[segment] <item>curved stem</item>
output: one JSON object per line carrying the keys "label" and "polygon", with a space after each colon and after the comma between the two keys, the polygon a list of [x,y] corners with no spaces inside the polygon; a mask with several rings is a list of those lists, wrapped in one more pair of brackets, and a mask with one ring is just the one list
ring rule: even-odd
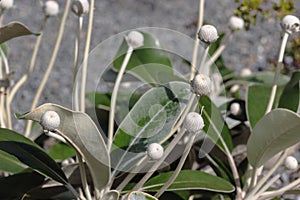
{"label": "curved stem", "polygon": [[110,151],[112,143],[114,131],[114,119],[116,107],[117,96],[120,84],[124,73],[127,65],[131,57],[133,50],[132,46],[129,45],[127,52],[120,69],[118,73],[117,79],[116,79],[114,87],[112,93],[111,99],[111,103],[109,115],[109,126],[108,135],[108,139],[107,143],[108,151]]}
{"label": "curved stem", "polygon": [[86,170],[85,172],[85,167],[82,156],[77,152],[76,155],[78,159],[79,165],[80,175],[83,187],[83,190],[86,196],[87,200],[92,200],[92,198],[89,188],[87,181]]}
{"label": "curved stem", "polygon": [[165,191],[174,181],[180,172],[191,149],[194,142],[195,138],[197,134],[198,133],[193,133],[193,134],[185,148],[182,156],[179,162],[179,163],[176,168],[172,175],[168,180],[160,189],[154,196],[157,198],[159,198]]}
{"label": "curved stem", "polygon": [[276,93],[277,89],[278,80],[280,73],[280,71],[283,60],[285,49],[289,35],[287,32],[285,32],[283,37],[280,49],[277,63],[276,72],[274,78],[274,79],[270,96],[267,108],[265,114],[266,112],[266,114],[270,112],[274,103]]}
{"label": "curved stem", "polygon": [[144,167],[147,162],[145,161],[147,158],[147,156],[144,156],[139,162],[133,169],[131,173],[129,173],[126,177],[119,185],[116,189],[117,191],[121,192],[128,184],[140,170]]}
{"label": "curved stem", "polygon": [[78,83],[76,79],[78,73],[79,65],[79,51],[81,38],[80,36],[82,29],[83,17],[81,16],[82,17],[78,17],[77,30],[76,38],[75,40],[74,57],[74,64],[73,81],[73,88],[74,86],[73,93],[73,99],[74,105],[73,107],[75,111],[79,111],[79,104],[78,87]]}
{"label": "curved stem", "polygon": [[86,80],[87,72],[88,58],[90,46],[92,32],[93,24],[94,6],[94,0],[90,0],[89,18],[88,25],[87,35],[86,40],[83,58],[82,73],[81,85],[80,98],[80,103],[81,103],[80,107],[80,111],[85,112],[85,98]]}
{"label": "curved stem", "polygon": [[[33,110],[37,105],[42,92],[45,86],[51,72],[53,68],[57,55],[61,42],[64,31],[65,25],[66,20],[68,15],[70,4],[70,0],[66,0],[66,3],[64,12],[60,26],[57,38],[52,54],[50,61],[48,65],[45,73],[40,84],[33,101],[31,106],[31,110]],[[30,133],[33,121],[28,121],[27,126],[26,124],[25,136],[28,137]]]}
{"label": "curved stem", "polygon": [[275,164],[268,172],[255,186],[248,194],[245,199],[245,200],[247,199],[251,200],[254,195],[263,185],[275,171],[282,163],[284,160],[287,154],[287,151],[285,151],[281,153],[278,160],[277,160]]}
{"label": "curved stem", "polygon": [[280,188],[280,189],[268,192],[266,192],[260,195],[259,198],[260,199],[264,200],[265,199],[270,199],[276,196],[279,196],[283,194],[287,191],[294,188],[295,187],[299,185],[300,185],[300,178],[296,179],[296,180],[289,184],[284,187]]}
{"label": "curved stem", "polygon": [[10,103],[13,99],[16,93],[20,88],[27,80],[34,68],[37,55],[42,40],[43,32],[44,28],[48,18],[46,15],[41,25],[39,32],[40,34],[37,38],[34,49],[32,55],[28,71],[22,76],[14,86],[11,91],[9,97],[9,101]]}
{"label": "curved stem", "polygon": [[197,59],[199,47],[199,42],[198,33],[203,23],[204,9],[205,0],[199,0],[199,9],[198,18],[197,31],[195,37],[194,49],[193,52],[192,63],[190,76],[190,80],[192,80],[196,72]]}

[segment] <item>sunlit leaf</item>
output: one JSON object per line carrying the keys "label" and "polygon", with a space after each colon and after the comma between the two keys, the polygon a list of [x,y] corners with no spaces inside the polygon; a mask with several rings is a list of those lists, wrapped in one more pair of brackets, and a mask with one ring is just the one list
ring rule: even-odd
{"label": "sunlit leaf", "polygon": [[[26,166],[13,156],[5,152],[0,150],[0,161],[1,159],[0,166],[0,170],[8,172],[15,173],[23,171],[26,167]],[[1,128],[0,129],[0,141],[13,141],[26,143],[34,146],[38,148],[40,148],[38,145],[22,135],[9,129]]]}
{"label": "sunlit leaf", "polygon": [[[131,158],[145,153],[146,147],[153,142],[160,143],[166,140],[171,136],[169,133],[174,123],[178,118],[189,98],[191,94],[189,84],[182,82],[172,82],[167,85],[150,89],[150,90],[143,95],[138,101],[120,124],[115,136],[113,144],[113,149],[116,152],[112,152],[112,166],[117,163],[123,163],[122,166],[127,166],[122,162],[127,161]],[[129,156],[125,160],[125,155]],[[121,160],[120,157],[124,157]]]}
{"label": "sunlit leaf", "polygon": [[300,71],[295,71],[292,75],[291,79],[287,84],[283,91],[279,101],[279,105],[278,107],[282,108],[286,108],[291,110],[295,112],[297,112],[299,107],[300,97],[300,90],[299,92],[300,84]]}
{"label": "sunlit leaf", "polygon": [[[189,170],[182,170],[174,181],[167,190],[168,191],[183,190],[205,190],[217,192],[221,192],[228,193],[233,192],[235,188],[232,184],[225,180],[221,178],[201,171]],[[171,172],[163,173],[159,174],[159,175],[152,178],[143,186],[143,190],[148,191],[156,191],[160,189],[168,180],[173,173],[172,170]]]}
{"label": "sunlit leaf", "polygon": [[34,146],[24,143],[20,142],[8,141],[0,141],[0,149],[17,157],[20,161],[39,172],[63,184],[67,184],[68,181],[65,175],[61,169],[56,162],[49,157],[45,152],[38,148]]}
{"label": "sunlit leaf", "polygon": [[218,145],[218,146],[221,150],[225,151],[224,147],[219,138],[219,133],[222,136],[226,144],[230,151],[232,151],[233,147],[231,136],[229,130],[229,129],[226,123],[223,119],[219,110],[218,109],[210,99],[206,96],[201,96],[199,102],[199,107],[205,106],[204,107],[202,115],[204,122],[205,125],[203,129],[214,143]]}
{"label": "sunlit leaf", "polygon": [[275,155],[281,151],[299,142],[300,140],[299,129],[300,131],[300,119],[299,115],[289,110],[285,109],[275,109],[270,112],[257,122],[257,123],[253,129],[252,133],[249,138],[247,145],[247,151],[248,159],[250,163],[253,167],[259,167]]}
{"label": "sunlit leaf", "polygon": [[[256,124],[264,115],[266,111],[270,96],[272,88],[271,86],[259,85],[258,83],[257,85],[253,85],[248,87],[247,96],[246,106],[247,116],[250,123],[250,126],[253,128]],[[274,102],[273,107],[277,106],[279,99],[283,89],[283,86],[279,86],[276,93]]]}
{"label": "sunlit leaf", "polygon": [[106,147],[103,139],[95,124],[94,123],[87,114],[79,112],[75,112],[61,106],[53,104],[45,104],[30,112],[20,117],[20,118],[33,120],[39,122],[41,117],[43,113],[50,110],[55,111],[59,114],[61,121],[60,126],[58,129],[66,140],[81,154],[87,163],[91,172],[95,186],[100,190],[106,185],[109,180],[110,176],[110,161]]}

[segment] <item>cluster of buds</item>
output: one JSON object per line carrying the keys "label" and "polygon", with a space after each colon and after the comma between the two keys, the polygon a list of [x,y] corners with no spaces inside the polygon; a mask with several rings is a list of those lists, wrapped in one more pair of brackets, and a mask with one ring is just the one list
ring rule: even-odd
{"label": "cluster of buds", "polygon": [[14,0],[1,0],[0,3],[0,7],[4,10],[6,10],[12,8],[14,3]]}
{"label": "cluster of buds", "polygon": [[210,25],[203,25],[200,29],[198,33],[198,38],[204,43],[208,46],[212,43],[216,41],[217,40],[219,36],[218,35],[217,29],[214,26]]}
{"label": "cluster of buds", "polygon": [[290,170],[295,170],[298,166],[298,162],[296,158],[292,156],[287,156],[284,163],[286,168]]}
{"label": "cluster of buds", "polygon": [[229,22],[229,26],[232,31],[238,30],[242,30],[244,26],[244,20],[241,18],[236,16],[232,16],[231,18],[230,16]]}

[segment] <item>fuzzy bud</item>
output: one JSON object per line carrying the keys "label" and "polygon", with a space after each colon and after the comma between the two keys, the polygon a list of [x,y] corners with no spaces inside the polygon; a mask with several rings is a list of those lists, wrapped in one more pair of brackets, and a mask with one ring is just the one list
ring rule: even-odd
{"label": "fuzzy bud", "polygon": [[78,17],[82,17],[81,16],[88,13],[89,11],[89,4],[88,0],[77,0],[73,1],[71,8],[74,14],[75,13]]}
{"label": "fuzzy bud", "polygon": [[235,16],[231,16],[229,20],[229,28],[230,26],[231,30],[235,31],[233,30],[239,30],[243,29],[244,25],[244,20],[242,18]]}
{"label": "fuzzy bud", "polygon": [[298,166],[298,162],[295,157],[291,156],[287,156],[289,157],[286,157],[285,161],[285,165],[287,169],[292,170],[296,169]]}
{"label": "fuzzy bud", "polygon": [[205,95],[209,95],[211,91],[211,81],[209,77],[203,74],[197,74],[191,82],[192,92],[196,94],[198,96]]}
{"label": "fuzzy bud", "polygon": [[237,92],[239,90],[240,86],[237,84],[233,85],[230,89],[230,92],[233,93]]}
{"label": "fuzzy bud", "polygon": [[235,102],[236,103],[232,103],[230,106],[230,112],[232,115],[236,115],[235,116],[240,114],[241,113],[241,109],[240,104]]}
{"label": "fuzzy bud", "polygon": [[41,125],[45,131],[53,131],[59,127],[60,123],[60,118],[57,112],[53,111],[47,111],[41,116],[40,123]]}
{"label": "fuzzy bud", "polygon": [[1,0],[0,3],[0,7],[3,9],[9,9],[13,7],[14,1],[12,0]]}
{"label": "fuzzy bud", "polygon": [[295,17],[297,16],[290,15],[286,15],[285,18],[284,16],[281,22],[281,26],[283,30],[290,34],[294,33],[295,32],[299,32],[300,30],[300,22],[299,18]]}
{"label": "fuzzy bud", "polygon": [[183,127],[187,129],[187,131],[191,132],[192,133],[196,133],[203,129],[204,125],[204,123],[203,119],[201,115],[195,112],[191,112],[189,113],[188,113],[183,123]]}
{"label": "fuzzy bud", "polygon": [[246,77],[251,75],[252,73],[252,71],[248,68],[243,68],[240,72],[240,76],[242,77]]}
{"label": "fuzzy bud", "polygon": [[59,5],[56,1],[52,0],[48,0],[44,5],[44,11],[46,16],[56,16],[59,12]]}
{"label": "fuzzy bud", "polygon": [[210,25],[203,25],[200,29],[198,33],[198,38],[203,42],[208,45],[209,45],[217,40],[219,36],[218,35],[217,29],[214,26]]}
{"label": "fuzzy bud", "polygon": [[147,155],[153,160],[158,160],[163,156],[164,150],[162,146],[160,144],[156,143],[153,143],[149,145],[147,149]]}
{"label": "fuzzy bud", "polygon": [[126,40],[129,46],[130,46],[134,49],[138,48],[144,45],[144,38],[143,34],[137,31],[132,31],[126,36]]}

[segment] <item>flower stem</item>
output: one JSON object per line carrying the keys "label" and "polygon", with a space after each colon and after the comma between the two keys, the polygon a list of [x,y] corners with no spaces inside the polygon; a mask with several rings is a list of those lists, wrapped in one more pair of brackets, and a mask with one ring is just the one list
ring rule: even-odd
{"label": "flower stem", "polygon": [[43,36],[43,31],[46,24],[47,20],[49,17],[45,16],[44,20],[42,22],[39,32],[40,34],[37,38],[34,49],[32,55],[30,63],[28,70],[18,81],[14,86],[11,91],[9,97],[9,102],[11,103],[16,93],[20,88],[27,80],[34,68],[37,55]]}
{"label": "flower stem", "polygon": [[126,55],[124,59],[120,69],[118,73],[117,79],[116,79],[114,87],[112,93],[110,107],[109,118],[109,122],[108,139],[107,143],[108,151],[110,151],[112,144],[113,137],[114,131],[114,119],[116,107],[117,96],[120,84],[124,73],[127,65],[131,57],[133,50],[132,46],[129,45],[127,50]]}
{"label": "flower stem", "polygon": [[270,112],[274,103],[276,93],[277,89],[278,79],[280,74],[280,70],[282,65],[284,54],[287,43],[287,42],[289,35],[287,32],[285,32],[283,37],[279,53],[276,70],[274,78],[271,92],[267,108],[265,114],[266,112],[266,114]]}
{"label": "flower stem", "polygon": [[190,76],[190,80],[193,79],[194,76],[196,72],[196,68],[195,68],[197,64],[197,58],[199,47],[199,42],[198,33],[200,29],[203,24],[204,8],[205,0],[199,0],[199,9],[198,18],[197,31],[195,37],[194,49],[193,51],[192,64]]}
{"label": "flower stem", "polygon": [[[61,42],[64,31],[65,25],[65,24],[68,14],[71,0],[66,0],[66,3],[64,13],[61,21],[59,30],[57,38],[52,54],[50,61],[48,65],[45,73],[40,84],[33,101],[31,106],[31,110],[32,110],[37,106],[39,99],[47,81],[52,70],[56,59],[57,55]],[[23,134],[27,137],[29,136],[31,129],[33,121],[28,121],[26,127],[25,134]]]}
{"label": "flower stem", "polygon": [[190,139],[184,150],[183,154],[179,162],[179,163],[176,168],[172,175],[168,180],[160,189],[154,196],[157,198],[159,198],[165,191],[174,181],[180,172],[191,149],[194,142],[195,138],[197,134],[198,133],[193,133],[193,134]]}
{"label": "flower stem", "polygon": [[81,103],[80,107],[80,111],[85,112],[85,98],[86,80],[87,72],[88,58],[90,46],[92,32],[93,24],[94,6],[94,0],[90,0],[89,17],[87,34],[84,52],[83,58],[82,71],[81,87],[80,96],[80,103]]}

